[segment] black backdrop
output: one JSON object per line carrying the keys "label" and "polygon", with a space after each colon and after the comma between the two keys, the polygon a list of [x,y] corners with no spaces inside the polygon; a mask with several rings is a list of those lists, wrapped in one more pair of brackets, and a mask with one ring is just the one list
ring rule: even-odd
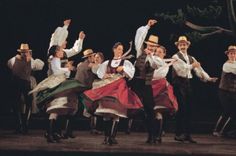
{"label": "black backdrop", "polygon": [[[149,18],[155,18],[155,13],[168,12],[173,12],[180,8],[184,9],[187,4],[203,7],[213,2],[213,0],[191,0],[193,1],[183,0],[176,1],[170,0],[143,0],[139,1],[125,0],[63,0],[0,0],[1,26],[0,25],[1,36],[0,63],[1,71],[1,100],[0,105],[2,114],[10,111],[10,98],[14,95],[11,95],[10,78],[10,73],[6,66],[7,60],[16,54],[16,49],[19,49],[20,43],[25,42],[29,43],[35,58],[39,58],[46,61],[46,53],[51,35],[57,26],[62,26],[65,18],[71,18],[72,22],[69,28],[68,47],[72,46],[80,31],[83,30],[86,34],[83,49],[90,48],[104,53],[106,58],[110,58],[112,55],[111,48],[115,42],[120,41],[124,43],[127,50],[129,41],[134,39],[135,32],[138,27],[146,24]],[[221,72],[222,63],[227,59],[223,52],[226,50],[228,45],[234,43],[234,38],[221,35],[217,35],[208,39],[199,42],[192,45],[189,52],[199,60],[206,71],[211,75],[219,77]],[[212,112],[219,112],[220,106],[218,101],[217,90],[218,83],[214,84],[204,83],[197,81],[195,83],[195,113],[204,112],[209,115]],[[160,20],[157,25],[150,30],[150,33],[157,34],[160,38],[160,43],[167,47],[169,56],[173,55],[177,50],[174,45],[174,41],[170,41],[169,37],[172,32],[180,36],[189,29],[176,27],[167,22]],[[223,13],[219,20],[215,21],[209,21],[209,23],[201,23],[202,19],[191,19],[193,22],[205,25],[210,24],[228,27],[227,14],[225,7],[225,2],[219,1],[223,7]],[[41,72],[37,72],[36,77],[40,82],[46,75],[46,69]],[[72,59],[79,63],[82,54],[80,54]]]}

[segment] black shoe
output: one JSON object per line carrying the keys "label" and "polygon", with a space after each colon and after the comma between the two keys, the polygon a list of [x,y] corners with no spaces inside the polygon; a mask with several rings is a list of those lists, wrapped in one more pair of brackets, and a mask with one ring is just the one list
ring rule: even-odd
{"label": "black shoe", "polygon": [[55,133],[53,134],[53,138],[58,144],[60,141],[61,137],[62,136],[57,133]]}
{"label": "black shoe", "polygon": [[187,142],[196,144],[198,142],[192,139],[194,138],[190,137],[187,137],[183,140],[185,141],[189,141]]}
{"label": "black shoe", "polygon": [[112,137],[113,138],[108,138],[108,141],[109,145],[118,144],[117,140],[116,139]]}
{"label": "black shoe", "polygon": [[160,137],[158,137],[154,140],[157,141],[158,143],[162,143],[162,138]]}
{"label": "black shoe", "polygon": [[102,132],[95,129],[93,129],[89,132],[92,134],[101,135],[102,133]]}
{"label": "black shoe", "polygon": [[47,142],[50,143],[56,143],[57,142],[54,138],[54,137],[50,135],[47,135],[46,139],[47,137]]}
{"label": "black shoe", "polygon": [[150,137],[148,137],[148,139],[146,141],[147,144],[152,144],[153,142],[152,138]]}
{"label": "black shoe", "polygon": [[102,144],[108,144],[108,137],[106,135]]}
{"label": "black shoe", "polygon": [[77,137],[71,133],[72,134],[64,133],[63,135],[63,139],[73,138],[72,139]]}
{"label": "black shoe", "polygon": [[175,136],[174,139],[175,141],[184,142],[185,139],[181,136]]}

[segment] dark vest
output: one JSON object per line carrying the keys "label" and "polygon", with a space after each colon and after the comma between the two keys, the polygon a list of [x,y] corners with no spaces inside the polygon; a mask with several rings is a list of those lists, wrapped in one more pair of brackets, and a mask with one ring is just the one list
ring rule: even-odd
{"label": "dark vest", "polygon": [[121,60],[119,65],[116,67],[112,67],[111,64],[112,60],[109,60],[106,73],[111,74],[119,73],[117,72],[117,68],[120,66],[123,66],[124,65],[124,61],[126,60]]}
{"label": "dark vest", "polygon": [[232,73],[228,73],[222,72],[221,76],[220,85],[219,83],[219,88],[224,90],[232,92],[236,92],[236,75]]}
{"label": "dark vest", "polygon": [[77,67],[77,71],[75,77],[76,81],[77,80],[81,83],[87,87],[91,88],[92,86],[92,84],[96,77],[94,73],[92,71],[90,67],[88,67],[89,63],[88,59],[87,61],[86,59],[85,61],[80,63]]}
{"label": "dark vest", "polygon": [[153,79],[153,74],[155,69],[151,67],[149,62],[147,62],[149,61],[145,62],[147,55],[144,53],[143,53],[137,58],[135,66],[136,68],[136,74],[137,72],[136,77],[139,78],[143,79],[145,80],[145,84],[147,85],[151,85],[152,77]]}
{"label": "dark vest", "polygon": [[27,62],[24,60],[18,59],[16,56],[15,58],[15,62],[13,66],[12,71],[13,75],[21,79],[25,80],[30,81],[31,69],[31,61]]}
{"label": "dark vest", "polygon": [[[188,62],[185,60],[183,55],[179,52],[177,54],[178,57],[186,63]],[[175,70],[174,69],[173,67],[172,74],[172,78],[174,79],[175,77],[179,77],[178,76]],[[191,64],[195,61],[194,60],[192,57],[193,56],[187,55],[189,59],[190,64]]]}
{"label": "dark vest", "polygon": [[[188,81],[188,78],[179,77],[176,72],[174,68],[172,68],[172,83],[174,84],[185,85],[183,84],[187,83],[189,82],[185,82]],[[186,63],[188,62],[185,60],[183,55],[179,52],[177,54],[178,57]],[[187,55],[189,59],[190,64],[192,64],[194,61],[195,60],[191,57],[193,56]]]}

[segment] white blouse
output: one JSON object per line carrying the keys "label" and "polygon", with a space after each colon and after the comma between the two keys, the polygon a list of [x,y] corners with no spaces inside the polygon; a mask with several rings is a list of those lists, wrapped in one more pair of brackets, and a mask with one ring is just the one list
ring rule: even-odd
{"label": "white blouse", "polygon": [[53,57],[50,62],[52,74],[56,75],[65,74],[68,79],[70,75],[70,70],[67,68],[62,68],[61,66],[61,62],[59,58]]}
{"label": "white blouse", "polygon": [[[66,40],[68,36],[68,26],[64,25],[63,27],[58,27],[54,32],[51,37],[49,46],[49,50],[53,45],[59,45],[60,47],[65,40],[66,42]],[[83,39],[78,38],[78,40],[76,40],[72,48],[68,49],[63,49],[63,50],[67,55],[68,58],[73,56],[79,53],[80,51],[81,53],[83,43]]]}
{"label": "white blouse", "polygon": [[158,63],[162,65],[157,69],[154,70],[153,76],[153,80],[157,80],[163,78],[165,78],[169,70],[169,66],[164,60],[159,57],[157,57],[157,55],[155,60],[157,60],[161,63]]}

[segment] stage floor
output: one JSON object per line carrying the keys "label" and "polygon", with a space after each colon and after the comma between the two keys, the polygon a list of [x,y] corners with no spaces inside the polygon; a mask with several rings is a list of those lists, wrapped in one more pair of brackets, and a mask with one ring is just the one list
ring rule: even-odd
{"label": "stage floor", "polygon": [[4,130],[0,130],[0,156],[11,155],[39,155],[37,156],[51,155],[51,156],[55,155],[59,156],[63,155],[92,155],[96,156],[103,155],[130,155],[128,156],[136,155],[134,156],[143,155],[147,156],[150,155],[187,155],[202,156],[211,155],[222,156],[226,155],[229,156],[236,155],[236,140],[217,137],[205,134],[194,134],[193,137],[198,142],[197,144],[183,143],[177,142],[173,140],[174,134],[166,134],[163,138],[163,140],[161,144],[150,145],[145,143],[146,137],[146,133],[132,133],[128,135],[123,132],[118,132],[117,137],[119,144],[110,146],[102,144],[103,140],[103,135],[93,135],[86,131],[76,131],[75,133],[77,137],[73,139],[62,140],[61,143],[47,143],[45,138],[43,136],[45,130],[31,130],[28,135],[17,135],[12,133],[12,131]]}

